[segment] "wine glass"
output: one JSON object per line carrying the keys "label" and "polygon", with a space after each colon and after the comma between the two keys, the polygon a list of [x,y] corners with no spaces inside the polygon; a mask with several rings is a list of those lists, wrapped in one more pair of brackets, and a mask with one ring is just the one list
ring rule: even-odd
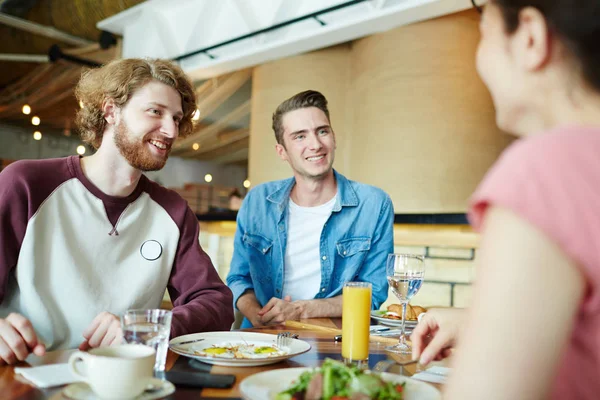
{"label": "wine glass", "polygon": [[406,307],[411,298],[419,291],[423,281],[425,266],[424,257],[419,255],[403,254],[389,254],[387,259],[386,268],[386,273],[388,282],[394,293],[402,305],[401,328],[401,334],[399,339],[399,343],[393,346],[386,347],[386,350],[398,354],[410,354],[412,350],[411,346],[406,342],[405,331],[405,327]]}

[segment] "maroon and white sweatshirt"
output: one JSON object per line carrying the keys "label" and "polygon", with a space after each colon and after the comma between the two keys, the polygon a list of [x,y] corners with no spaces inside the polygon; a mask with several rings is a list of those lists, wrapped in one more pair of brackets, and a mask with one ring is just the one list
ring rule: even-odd
{"label": "maroon and white sweatshirt", "polygon": [[99,312],[106,311],[118,315],[129,309],[159,308],[166,287],[174,304],[171,337],[200,331],[229,330],[233,321],[232,292],[223,283],[207,255],[199,245],[199,224],[193,212],[179,195],[142,176],[134,192],[126,197],[108,196],[92,184],[82,172],[79,156],[56,159],[18,161],[8,166],[0,175],[0,319],[12,312],[22,314],[30,320],[37,334],[49,349],[75,348],[83,341],[82,332]]}

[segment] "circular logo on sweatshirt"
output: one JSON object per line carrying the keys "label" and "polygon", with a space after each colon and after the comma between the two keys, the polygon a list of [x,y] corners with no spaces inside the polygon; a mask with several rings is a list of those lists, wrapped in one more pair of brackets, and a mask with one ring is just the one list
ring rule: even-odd
{"label": "circular logo on sweatshirt", "polygon": [[157,260],[161,256],[162,252],[162,246],[158,241],[154,240],[147,240],[141,245],[140,252],[143,258],[147,260],[152,261]]}

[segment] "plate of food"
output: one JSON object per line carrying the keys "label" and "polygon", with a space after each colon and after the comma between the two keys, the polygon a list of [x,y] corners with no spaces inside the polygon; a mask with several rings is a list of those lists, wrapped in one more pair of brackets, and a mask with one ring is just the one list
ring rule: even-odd
{"label": "plate of food", "polygon": [[321,367],[315,368],[288,368],[272,370],[252,375],[243,380],[240,385],[240,392],[243,399],[248,400],[284,400],[307,399],[342,400],[355,399],[420,400],[441,400],[441,394],[437,389],[427,383],[411,379],[400,375],[360,370],[331,359],[326,359]]}
{"label": "plate of food", "polygon": [[248,332],[231,331],[229,332],[212,332],[191,334],[177,337],[169,341],[170,350],[180,355],[196,359],[205,363],[223,366],[255,366],[273,364],[306,352],[312,347],[305,341],[289,338],[287,346],[277,346],[277,335]]}
{"label": "plate of food", "polygon": [[[371,312],[371,318],[377,321],[381,324],[389,326],[399,327],[401,326],[402,304],[392,304],[385,310],[376,310]],[[406,326],[414,328],[416,325],[420,314],[427,311],[424,307],[409,305],[408,303],[406,313]]]}

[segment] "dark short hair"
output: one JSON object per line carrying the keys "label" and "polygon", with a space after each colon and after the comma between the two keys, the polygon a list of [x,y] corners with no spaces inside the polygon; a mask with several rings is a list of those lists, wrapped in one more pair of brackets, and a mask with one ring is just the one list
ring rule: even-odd
{"label": "dark short hair", "polygon": [[544,15],[551,30],[555,32],[579,64],[583,78],[595,90],[600,91],[600,1],[596,0],[492,0],[500,9],[503,17],[505,28],[508,33],[514,33],[519,25],[519,14],[522,9],[528,7],[536,8]]}
{"label": "dark short hair", "polygon": [[330,123],[330,117],[328,107],[328,101],[322,93],[314,90],[308,90],[299,93],[282,102],[277,108],[272,117],[272,126],[277,143],[283,145],[283,116],[287,113],[302,108],[315,107],[321,110],[326,116]]}

